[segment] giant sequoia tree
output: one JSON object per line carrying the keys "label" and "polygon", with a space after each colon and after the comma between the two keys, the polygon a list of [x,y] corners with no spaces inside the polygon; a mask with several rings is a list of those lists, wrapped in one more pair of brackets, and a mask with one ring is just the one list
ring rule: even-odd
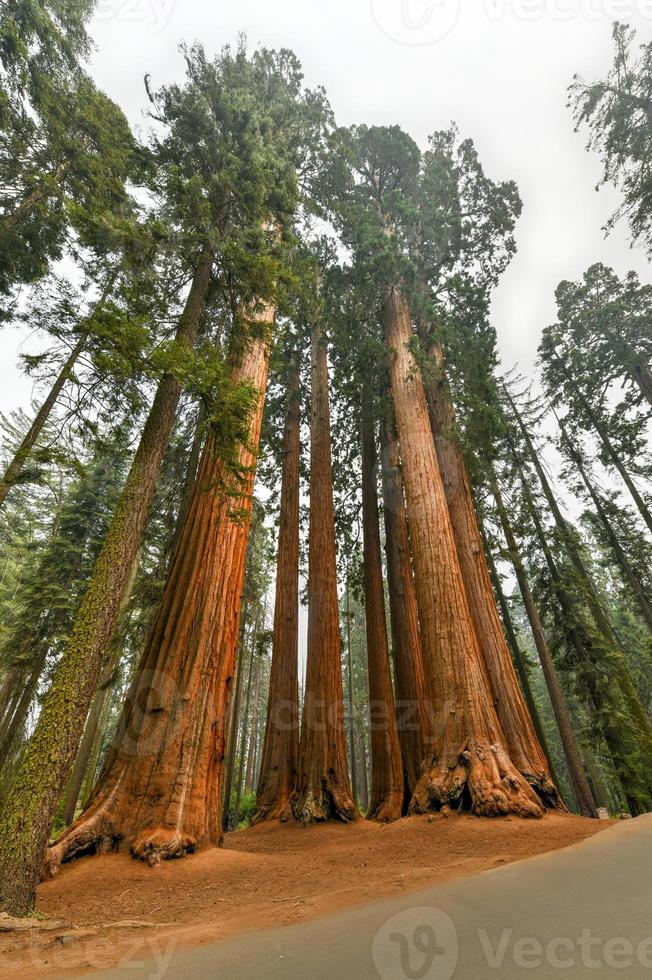
{"label": "giant sequoia tree", "polygon": [[[225,52],[211,65],[198,48],[188,55],[188,81],[185,89],[173,86],[155,97],[156,112],[168,127],[168,134],[156,145],[170,218],[182,228],[193,280],[179,328],[180,352],[194,340],[206,307],[218,240],[222,242],[218,272],[230,294],[226,303],[239,305],[246,323],[248,307],[269,292],[279,271],[269,252],[276,248],[276,231],[265,231],[263,226],[285,221],[295,207],[300,125],[297,112],[281,138],[274,117],[291,117],[301,89],[297,64],[286,55],[262,53],[249,60],[243,50]],[[180,394],[183,365],[169,360],[168,372],[162,380],[132,470],[48,698],[10,797],[5,803],[8,831],[0,852],[5,887],[1,900],[10,908],[25,909],[32,900],[34,884],[58,799],[68,776],[99,675],[102,656],[111,637],[143,529],[162,456],[173,423]],[[214,413],[216,432],[231,442],[229,419],[232,407],[218,388]],[[57,745],[57,759],[46,782],[35,773],[45,753],[51,755],[53,743]],[[198,173],[192,138],[203,132],[203,169]],[[261,365],[252,367],[253,387],[265,390]],[[226,390],[247,381],[234,366]],[[213,385],[222,377],[213,357]],[[65,694],[72,684],[77,692],[74,700]],[[7,885],[15,876],[20,882],[18,890]],[[15,861],[21,865],[20,873],[9,873]],[[78,696],[80,673],[83,679],[82,697]],[[29,836],[30,848],[24,847],[25,834]],[[237,345],[237,328],[231,341]]]}
{"label": "giant sequoia tree", "polygon": [[291,803],[295,817],[305,823],[337,819],[347,822],[356,819],[358,814],[351,790],[347,758],[342,678],[334,511],[327,346],[323,325],[321,304],[316,301],[311,327],[311,434],[307,668],[296,789]]}
{"label": "giant sequoia tree", "polygon": [[[416,339],[409,303],[410,294],[417,312],[441,319],[428,294],[456,272],[468,237],[481,269],[492,266],[493,256],[510,249],[500,243],[505,228],[510,229],[509,213],[494,226],[485,214],[483,176],[469,146],[451,163],[450,145],[455,135],[432,139],[432,151],[423,162],[417,148],[401,131],[357,128],[342,137],[352,174],[340,210],[345,237],[354,245],[356,260],[376,275],[383,311],[393,399],[408,508],[421,631],[426,691],[434,715],[429,760],[413,799],[414,810],[446,805],[466,793],[476,812],[520,812],[538,816],[542,809],[529,780],[549,802],[557,797],[528,714],[501,631],[490,581],[481,553],[474,552],[472,530],[480,541],[461,458],[447,467],[447,481],[457,471],[456,485],[467,492],[468,514],[456,516],[457,542],[427,407],[421,366],[414,354]],[[477,210],[478,238],[470,235],[465,225],[455,225],[458,197],[464,184],[460,174],[477,185],[467,192]],[[440,394],[434,424],[442,438],[450,439],[451,414]],[[477,627],[485,628],[490,610],[493,635],[498,634],[499,646],[482,650]],[[503,715],[508,726],[504,733],[496,713],[489,677],[505,700]],[[474,622],[472,608],[485,610],[483,621]],[[509,201],[514,192],[508,187],[498,195]],[[436,183],[445,164],[448,180]],[[431,260],[430,278],[420,278]],[[486,213],[500,213],[499,208],[485,205]]]}

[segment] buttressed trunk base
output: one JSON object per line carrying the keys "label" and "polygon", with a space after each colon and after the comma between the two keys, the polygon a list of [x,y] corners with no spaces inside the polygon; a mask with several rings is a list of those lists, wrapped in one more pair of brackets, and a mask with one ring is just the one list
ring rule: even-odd
{"label": "buttressed trunk base", "polygon": [[[123,711],[117,735],[86,811],[47,853],[46,871],[53,874],[61,863],[86,854],[128,843],[132,856],[154,863],[185,854],[204,844],[218,846],[222,843],[221,788],[228,695],[233,679],[257,446],[260,438],[269,355],[269,335],[251,340],[231,374],[234,384],[248,383],[259,392],[250,416],[248,444],[240,449],[238,486],[220,458],[214,430],[209,431],[194,491],[160,606]],[[271,324],[275,311],[270,306],[259,316],[262,323]]]}
{"label": "buttressed trunk base", "polygon": [[429,751],[410,807],[413,814],[449,807],[466,807],[482,817],[515,814],[525,817],[542,817],[543,803],[513,763],[494,706],[489,681],[470,612],[434,444],[421,373],[410,347],[413,330],[408,306],[398,287],[390,287],[385,295],[384,314],[392,393],[400,446],[412,544],[417,601],[419,612],[426,690],[431,718]]}

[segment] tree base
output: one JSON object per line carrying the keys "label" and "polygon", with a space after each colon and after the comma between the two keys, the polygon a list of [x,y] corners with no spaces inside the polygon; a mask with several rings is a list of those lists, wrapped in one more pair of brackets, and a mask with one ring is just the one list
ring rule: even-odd
{"label": "tree base", "polygon": [[[46,880],[55,876],[62,865],[85,856],[119,850],[127,839],[127,835],[119,830],[115,824],[102,810],[83,815],[48,848],[40,880]],[[132,857],[146,862],[153,868],[163,860],[180,858],[195,851],[199,845],[196,838],[178,829],[158,827],[145,829],[132,839],[129,849]],[[223,844],[221,838],[216,846]]]}
{"label": "tree base", "polygon": [[515,815],[523,818],[540,819],[544,814],[544,804],[527,780],[516,771],[504,752],[495,745],[486,752],[476,749],[474,753],[465,750],[460,756],[457,764],[450,767],[434,757],[426,767],[413,795],[409,811],[412,815],[428,813],[446,808],[469,811],[478,816],[492,817]]}
{"label": "tree base", "polygon": [[392,794],[378,801],[372,800],[368,809],[365,819],[380,823],[389,823],[394,822],[402,817],[403,813],[403,798]]}
{"label": "tree base", "polygon": [[346,823],[350,823],[360,818],[356,806],[348,794],[329,788],[323,788],[321,793],[315,794],[312,789],[304,792],[296,792],[291,799],[292,814],[296,820],[306,825],[334,820]]}
{"label": "tree base", "polygon": [[290,801],[286,800],[285,802],[261,807],[256,812],[251,822],[252,826],[265,822],[269,822],[278,821],[282,823],[286,823],[293,818],[293,813]]}

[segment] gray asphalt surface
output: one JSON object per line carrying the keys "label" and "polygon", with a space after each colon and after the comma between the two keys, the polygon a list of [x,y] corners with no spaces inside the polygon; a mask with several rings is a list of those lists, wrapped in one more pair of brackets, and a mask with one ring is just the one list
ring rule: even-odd
{"label": "gray asphalt surface", "polygon": [[625,980],[652,980],[652,814],[616,827],[571,848],[394,899],[300,925],[271,930],[192,949],[169,950],[163,937],[151,961],[93,975],[104,980],[277,980],[507,980],[530,977],[545,980],[564,978],[621,978]]}

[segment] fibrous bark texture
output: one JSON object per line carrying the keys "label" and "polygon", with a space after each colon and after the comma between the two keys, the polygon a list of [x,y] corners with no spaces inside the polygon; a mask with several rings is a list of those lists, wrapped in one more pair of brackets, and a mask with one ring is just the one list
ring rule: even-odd
{"label": "fibrous bark texture", "polygon": [[[90,705],[98,684],[103,659],[111,640],[145,527],[165,448],[170,437],[182,389],[179,380],[168,374],[160,381],[132,466],[79,609],[68,642],[11,791],[3,805],[0,835],[0,908],[14,914],[25,914],[32,906],[53,821],[78,750]],[[202,253],[175,339],[185,348],[195,340],[211,280],[213,255],[207,251]]]}
{"label": "fibrous bark texture", "polygon": [[345,726],[340,655],[340,641],[329,404],[327,351],[320,327],[314,326],[311,340],[311,377],[312,385],[309,555],[307,665],[296,791],[291,799],[294,817],[305,823],[337,819],[347,822],[359,817],[351,792],[346,752]]}
{"label": "fibrous bark texture", "polygon": [[425,700],[423,667],[417,607],[411,556],[408,521],[406,512],[398,442],[390,425],[386,421],[383,427],[383,449],[382,478],[389,600],[396,692],[397,723],[400,742],[404,775],[404,811],[406,812],[421,774],[421,766],[424,760],[428,719]]}
{"label": "fibrous bark texture", "polygon": [[489,682],[467,599],[432,434],[421,373],[410,347],[413,332],[408,306],[398,287],[390,287],[385,294],[384,315],[393,400],[400,446],[409,518],[421,636],[426,690],[433,721],[428,756],[410,808],[415,813],[452,805],[467,805],[478,815],[493,816],[510,813],[537,818],[543,814],[542,802],[513,763],[493,703]]}
{"label": "fibrous bark texture", "polygon": [[[153,863],[185,854],[204,844],[218,845],[222,842],[221,791],[228,695],[233,678],[256,457],[260,436],[269,357],[268,331],[248,342],[232,373],[233,384],[250,384],[258,393],[250,416],[248,441],[239,450],[237,482],[220,457],[215,430],[209,430],[194,491],[160,605],[122,713],[118,733],[86,811],[48,852],[48,870],[53,873],[59,864],[87,852],[127,843],[133,856]],[[271,324],[274,312],[270,306],[260,316],[261,323]]]}
{"label": "fibrous bark texture", "polygon": [[460,567],[474,627],[488,673],[495,709],[505,736],[510,757],[516,767],[536,790],[548,806],[564,808],[550,775],[548,763],[537,737],[511,658],[497,608],[483,547],[470,484],[460,443],[455,434],[456,425],[455,412],[445,373],[444,353],[441,345],[434,343],[429,354],[430,377],[425,388],[438,461],[442,479]]}
{"label": "fibrous bark texture", "polygon": [[300,511],[300,375],[298,355],[294,354],[290,369],[284,437],[275,602],[268,709],[263,753],[257,792],[257,810],[253,822],[276,818],[286,821],[291,814],[290,800],[295,788],[299,741],[298,672]]}
{"label": "fibrous bark texture", "polygon": [[377,460],[373,398],[370,383],[364,380],[362,396],[362,480],[364,585],[370,716],[371,760],[371,798],[366,818],[388,823],[401,817],[404,793],[402,766],[390,667],[383,581],[376,469]]}

